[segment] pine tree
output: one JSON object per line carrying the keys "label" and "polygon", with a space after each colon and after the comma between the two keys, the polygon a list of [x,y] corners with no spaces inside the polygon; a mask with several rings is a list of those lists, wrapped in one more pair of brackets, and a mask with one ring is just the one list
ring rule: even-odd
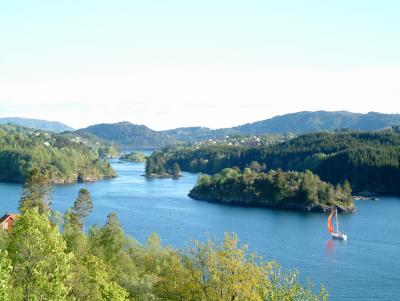
{"label": "pine tree", "polygon": [[72,208],[72,214],[75,215],[77,221],[83,232],[84,228],[84,223],[85,219],[93,210],[93,203],[91,199],[89,191],[85,188],[83,188],[79,190],[77,199],[76,199]]}
{"label": "pine tree", "polygon": [[350,184],[348,180],[345,180],[343,184],[343,192],[347,193],[345,194],[350,194],[352,193],[352,189]]}
{"label": "pine tree", "polygon": [[19,205],[19,210],[23,212],[28,209],[37,208],[40,214],[45,213],[50,214],[51,198],[51,193],[52,191],[48,177],[43,173],[41,171],[38,167],[34,167],[29,171],[28,176],[24,184],[23,189],[23,193]]}
{"label": "pine tree", "polygon": [[106,224],[101,230],[100,239],[100,243],[104,257],[105,262],[112,263],[116,261],[122,250],[125,242],[125,236],[122,228],[116,214],[111,212],[107,217]]}

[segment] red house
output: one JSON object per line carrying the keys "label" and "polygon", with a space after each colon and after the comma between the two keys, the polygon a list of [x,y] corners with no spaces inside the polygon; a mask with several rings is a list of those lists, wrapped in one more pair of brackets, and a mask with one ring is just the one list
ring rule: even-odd
{"label": "red house", "polygon": [[16,220],[18,216],[17,214],[12,214],[6,213],[2,218],[1,216],[0,223],[0,231],[2,230],[6,230],[10,232],[11,232],[13,227],[14,223]]}

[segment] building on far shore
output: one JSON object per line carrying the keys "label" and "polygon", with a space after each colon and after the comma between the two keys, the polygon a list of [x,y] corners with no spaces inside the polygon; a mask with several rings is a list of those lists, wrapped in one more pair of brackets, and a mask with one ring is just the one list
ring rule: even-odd
{"label": "building on far shore", "polygon": [[17,214],[13,214],[5,213],[0,219],[0,231],[2,230],[6,230],[9,232],[11,232],[13,228],[14,223],[18,217],[18,215]]}

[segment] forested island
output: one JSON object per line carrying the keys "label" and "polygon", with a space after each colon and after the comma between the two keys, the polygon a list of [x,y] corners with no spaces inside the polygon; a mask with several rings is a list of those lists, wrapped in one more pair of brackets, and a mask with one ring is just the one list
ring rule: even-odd
{"label": "forested island", "polygon": [[328,183],[321,181],[318,176],[309,171],[304,172],[283,172],[280,170],[271,170],[267,173],[255,172],[246,167],[242,173],[239,169],[226,168],[213,176],[205,175],[200,177],[195,187],[190,191],[189,196],[194,199],[227,204],[247,206],[253,206],[274,208],[307,211],[328,212],[335,208],[340,212],[351,212],[355,210],[350,186],[347,181],[340,185],[334,186]]}
{"label": "forested island", "polygon": [[85,221],[95,206],[87,189],[80,189],[72,206],[62,215],[52,210],[48,200],[52,199],[46,178],[37,168],[29,173],[19,205],[20,210],[12,229],[6,230],[0,229],[0,301],[43,300],[72,301],[107,301],[166,300],[175,301],[190,300],[227,301],[238,300],[259,301],[304,300],[323,301],[328,299],[328,292],[323,288],[317,289],[309,281],[306,286],[300,283],[298,273],[284,270],[275,262],[267,262],[257,255],[249,253],[246,247],[239,244],[237,235],[227,234],[222,242],[209,241],[205,242],[194,241],[188,249],[180,250],[163,246],[157,234],[152,234],[144,245],[125,234],[115,213],[110,213],[103,226],[91,226],[87,234],[84,230]]}
{"label": "forested island", "polygon": [[297,171],[302,172],[309,170],[318,175],[321,179],[334,185],[349,181],[353,190],[357,193],[367,191],[379,194],[387,194],[400,195],[400,185],[398,185],[400,177],[400,133],[398,127],[380,131],[354,131],[346,130],[342,131],[313,133],[302,135],[281,143],[258,146],[220,144],[212,145],[196,145],[188,144],[168,147],[153,153],[148,160],[146,169],[153,173],[168,172],[176,163],[182,171],[199,172],[212,175],[219,172],[225,168],[237,167],[242,170],[247,167],[258,172],[267,172],[272,169],[280,169],[284,171]]}
{"label": "forested island", "polygon": [[121,160],[122,160],[135,163],[141,163],[146,161],[146,155],[140,152],[132,152],[123,155],[118,158]]}
{"label": "forested island", "polygon": [[108,162],[105,158],[117,155],[117,150],[107,143],[93,136],[87,135],[80,135],[70,132],[66,132],[61,134],[17,126],[9,125],[2,125],[0,128],[0,181],[4,181],[23,182],[32,168],[38,168],[45,173],[51,183],[70,183],[78,181],[94,181],[100,179],[114,177],[116,174]]}

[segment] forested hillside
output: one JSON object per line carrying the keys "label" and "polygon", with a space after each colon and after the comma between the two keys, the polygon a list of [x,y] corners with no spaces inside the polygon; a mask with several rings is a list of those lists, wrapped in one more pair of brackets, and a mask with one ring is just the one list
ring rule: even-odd
{"label": "forested hillside", "polygon": [[108,141],[119,145],[123,147],[146,148],[162,147],[164,145],[168,145],[175,141],[173,138],[169,138],[163,134],[156,131],[154,131],[143,125],[138,125],[127,122],[118,122],[120,123],[108,124],[99,124],[90,126],[76,131],[78,133],[87,133],[95,135]]}
{"label": "forested hillside", "polygon": [[300,136],[282,143],[258,147],[250,147],[221,145],[198,147],[187,146],[171,147],[154,153],[148,160],[149,170],[158,171],[169,170],[176,162],[182,171],[200,172],[210,174],[216,173],[227,167],[238,167],[242,169],[249,167],[258,171],[267,171],[273,169],[304,171],[308,169],[319,175],[322,180],[335,184],[348,180],[355,191],[368,191],[382,193],[400,194],[400,188],[398,184],[400,179],[400,133],[394,128],[390,130],[365,132],[351,131],[313,133]]}
{"label": "forested hillside", "polygon": [[161,132],[169,137],[179,141],[188,142],[200,141],[205,139],[220,138],[229,135],[255,135],[278,134],[287,134],[285,133],[300,134],[322,131],[332,131],[340,129],[365,130],[379,130],[400,124],[400,114],[385,114],[373,112],[365,114],[353,113],[345,111],[332,112],[326,111],[307,111],[303,112],[299,112],[277,116],[264,120],[228,128],[215,129],[215,130],[203,127],[195,127],[179,128]]}
{"label": "forested hillside", "polygon": [[364,130],[379,130],[400,124],[400,114],[385,114],[374,112],[370,112],[366,114],[355,113],[344,111],[331,112],[329,111],[304,111],[278,116],[268,119],[231,128],[232,131],[244,134],[260,134],[283,133],[289,133],[300,134],[321,131],[331,131],[341,129]]}
{"label": "forested hillside", "polygon": [[96,138],[87,136],[85,137],[68,132],[61,134],[10,125],[4,125],[0,127],[0,180],[20,182],[24,181],[30,169],[37,167],[45,173],[51,182],[56,183],[67,183],[79,180],[86,181],[91,181],[107,177],[115,176],[115,173],[107,161],[101,158],[110,155],[116,155],[116,149],[100,141]]}
{"label": "forested hillside", "polygon": [[162,131],[155,131],[143,125],[138,125],[127,122],[122,122],[111,124],[101,124],[93,125],[83,129],[78,130],[79,133],[86,132],[122,146],[139,148],[144,147],[156,148],[180,142],[193,142],[204,141],[210,139],[219,139],[229,136],[236,136],[255,135],[259,136],[275,134],[301,134],[320,131],[332,131],[341,129],[364,130],[379,130],[400,124],[400,114],[384,114],[372,112],[365,114],[352,113],[344,111],[336,112],[319,111],[313,112],[307,112],[287,114],[256,122],[228,128],[212,129],[205,127],[186,127],[173,129]]}

